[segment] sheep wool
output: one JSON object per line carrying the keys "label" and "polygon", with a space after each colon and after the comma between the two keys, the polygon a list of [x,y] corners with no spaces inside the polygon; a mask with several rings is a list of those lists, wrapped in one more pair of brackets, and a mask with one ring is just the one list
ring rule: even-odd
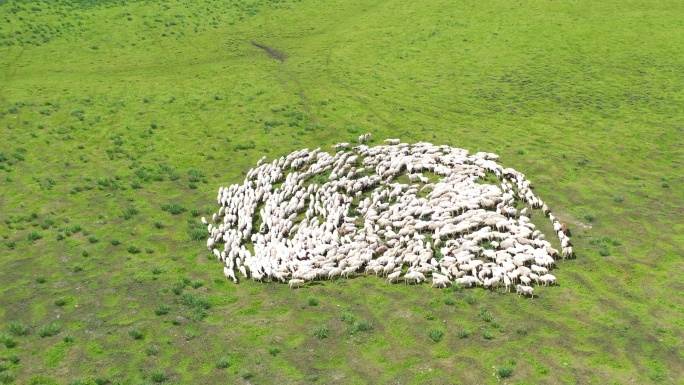
{"label": "sheep wool", "polygon": [[530,182],[521,172],[497,164],[497,154],[481,152],[470,155],[467,150],[422,142],[413,144],[401,143],[399,139],[386,139],[385,144],[372,147],[363,144],[371,137],[367,134],[358,138],[361,145],[351,148],[348,142],[333,146],[334,154],[317,149],[297,151],[268,163],[264,157],[247,174],[243,183],[219,188],[217,198],[219,209],[211,218],[218,227],[209,222],[207,247],[223,264],[226,278],[238,283],[236,270],[243,279],[288,283],[292,289],[313,280],[345,278],[360,272],[387,277],[387,283],[421,283],[432,277],[432,287],[444,288],[453,284],[491,288],[502,286],[509,292],[514,285],[518,294],[532,294],[531,283],[554,284],[557,278],[548,273],[555,265],[558,252],[530,220],[532,209],[540,209],[551,221],[562,248],[561,258],[573,255],[567,226],[559,224],[544,202],[533,193]]}

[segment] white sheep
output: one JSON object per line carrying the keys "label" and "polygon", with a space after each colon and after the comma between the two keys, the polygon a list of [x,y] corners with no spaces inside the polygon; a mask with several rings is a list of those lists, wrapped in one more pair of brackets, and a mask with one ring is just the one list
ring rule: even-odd
{"label": "white sheep", "polygon": [[[507,291],[518,281],[527,285],[534,281],[549,285],[548,270],[554,266],[553,256],[558,255],[526,215],[529,208],[543,208],[547,205],[532,193],[530,182],[519,172],[498,166],[496,154],[480,153],[471,156],[464,150],[424,143],[409,144],[388,138],[386,145],[371,147],[360,145],[351,150],[329,154],[319,149],[297,151],[268,163],[262,157],[255,168],[248,171],[243,184],[220,187],[217,195],[218,213],[212,215],[212,221],[202,220],[208,231],[207,247],[234,274],[236,269],[246,278],[262,281],[301,282],[324,278],[347,277],[357,271],[386,275],[389,283],[398,282],[403,268],[409,267],[404,282],[424,282],[427,274],[432,274],[434,287],[447,287],[454,278],[456,284],[465,286],[482,285],[493,288],[503,283]],[[564,257],[572,254],[569,238],[561,230],[558,234]],[[501,185],[479,184],[490,172],[501,179]],[[427,183],[423,185],[398,183],[397,178],[408,173],[411,182]],[[349,149],[349,143],[339,143],[333,146],[334,150]],[[519,213],[515,210],[516,200],[526,205]],[[371,138],[369,133],[358,138],[361,144]],[[326,182],[311,178],[330,174]],[[422,173],[435,175],[432,184]],[[254,245],[253,251],[244,248],[247,243]],[[435,250],[440,250],[442,258],[438,260]],[[548,211],[547,216],[555,223],[555,219]],[[216,246],[225,244],[221,253]],[[490,249],[482,247],[488,241]]]}
{"label": "white sheep", "polygon": [[516,292],[519,296],[524,295],[530,295],[533,299],[534,297],[534,288],[530,286],[522,285],[517,284],[519,285],[516,285]]}

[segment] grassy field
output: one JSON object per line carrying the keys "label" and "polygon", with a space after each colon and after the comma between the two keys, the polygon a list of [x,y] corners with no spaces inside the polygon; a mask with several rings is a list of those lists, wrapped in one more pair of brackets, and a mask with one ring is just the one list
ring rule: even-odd
{"label": "grassy field", "polygon": [[[166,382],[180,384],[448,384],[461,383],[569,384],[684,383],[684,193],[684,22],[682,1],[356,1],[245,1],[0,0],[0,259],[0,384],[137,384]],[[239,182],[260,157],[277,158],[299,148],[322,148],[371,132],[374,144],[390,136],[500,154],[502,165],[522,171],[556,215],[571,226],[577,258],[558,263],[559,287],[540,288],[534,301],[480,289],[438,290],[423,286],[388,285],[374,276],[316,283],[294,291],[282,284],[228,283],[197,230],[200,216],[214,212],[217,187]],[[285,55],[280,61],[252,43],[270,47]],[[547,233],[551,226],[536,212],[532,220]]]}

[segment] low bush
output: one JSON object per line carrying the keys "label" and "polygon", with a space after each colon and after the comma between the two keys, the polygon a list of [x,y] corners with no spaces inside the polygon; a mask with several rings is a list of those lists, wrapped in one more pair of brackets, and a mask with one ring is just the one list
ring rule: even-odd
{"label": "low bush", "polygon": [[215,365],[217,369],[224,369],[229,367],[230,365],[230,361],[228,358],[224,358],[219,360],[218,360]]}
{"label": "low bush", "polygon": [[134,339],[135,340],[139,340],[143,339],[144,335],[142,331],[140,329],[136,328],[132,329],[130,329],[128,333],[130,337]]}
{"label": "low bush", "polygon": [[435,329],[428,331],[428,336],[432,341],[437,342],[441,341],[442,338],[444,333],[442,330]]}
{"label": "low bush", "polygon": [[57,334],[61,331],[61,327],[57,324],[56,323],[52,323],[44,326],[39,329],[37,334],[41,337],[43,338],[53,336]]}
{"label": "low bush", "polygon": [[15,321],[8,323],[8,329],[11,334],[17,336],[22,336],[28,334],[28,327],[27,327],[19,322]]}
{"label": "low bush", "polygon": [[324,325],[325,326],[318,327],[318,328],[314,330],[314,336],[315,336],[320,339],[324,339],[329,337],[329,332],[330,334],[328,327]]}
{"label": "low bush", "polygon": [[513,372],[513,368],[510,366],[506,365],[498,367],[497,370],[497,374],[502,378],[507,378],[511,376]]}

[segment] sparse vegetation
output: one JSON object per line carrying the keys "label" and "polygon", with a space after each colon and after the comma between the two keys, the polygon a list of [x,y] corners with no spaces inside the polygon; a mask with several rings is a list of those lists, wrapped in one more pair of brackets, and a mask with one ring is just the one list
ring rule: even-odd
{"label": "sparse vegetation", "polygon": [[51,323],[40,328],[37,333],[39,336],[43,338],[53,336],[57,334],[61,331],[61,327],[57,324],[55,323]]}
{"label": "sparse vegetation", "polygon": [[428,332],[428,336],[432,341],[437,342],[441,341],[442,338],[444,334],[443,330],[433,329]]}
{"label": "sparse vegetation", "polygon": [[215,365],[217,369],[224,369],[229,367],[230,365],[230,360],[226,358],[224,358],[217,361]]}
{"label": "sparse vegetation", "polygon": [[512,367],[507,365],[504,365],[497,368],[497,373],[499,377],[503,378],[507,378],[511,376],[513,372],[513,368]]}
{"label": "sparse vegetation", "polygon": [[135,340],[140,340],[144,338],[144,334],[143,333],[140,329],[136,328],[128,330],[128,333],[131,338]]}
{"label": "sparse vegetation", "polygon": [[9,333],[15,336],[23,336],[28,334],[28,327],[17,321],[13,321],[8,324],[8,329]]}
{"label": "sparse vegetation", "polygon": [[326,326],[320,326],[314,330],[314,336],[315,336],[319,339],[323,339],[328,338],[330,333],[328,327]]}

